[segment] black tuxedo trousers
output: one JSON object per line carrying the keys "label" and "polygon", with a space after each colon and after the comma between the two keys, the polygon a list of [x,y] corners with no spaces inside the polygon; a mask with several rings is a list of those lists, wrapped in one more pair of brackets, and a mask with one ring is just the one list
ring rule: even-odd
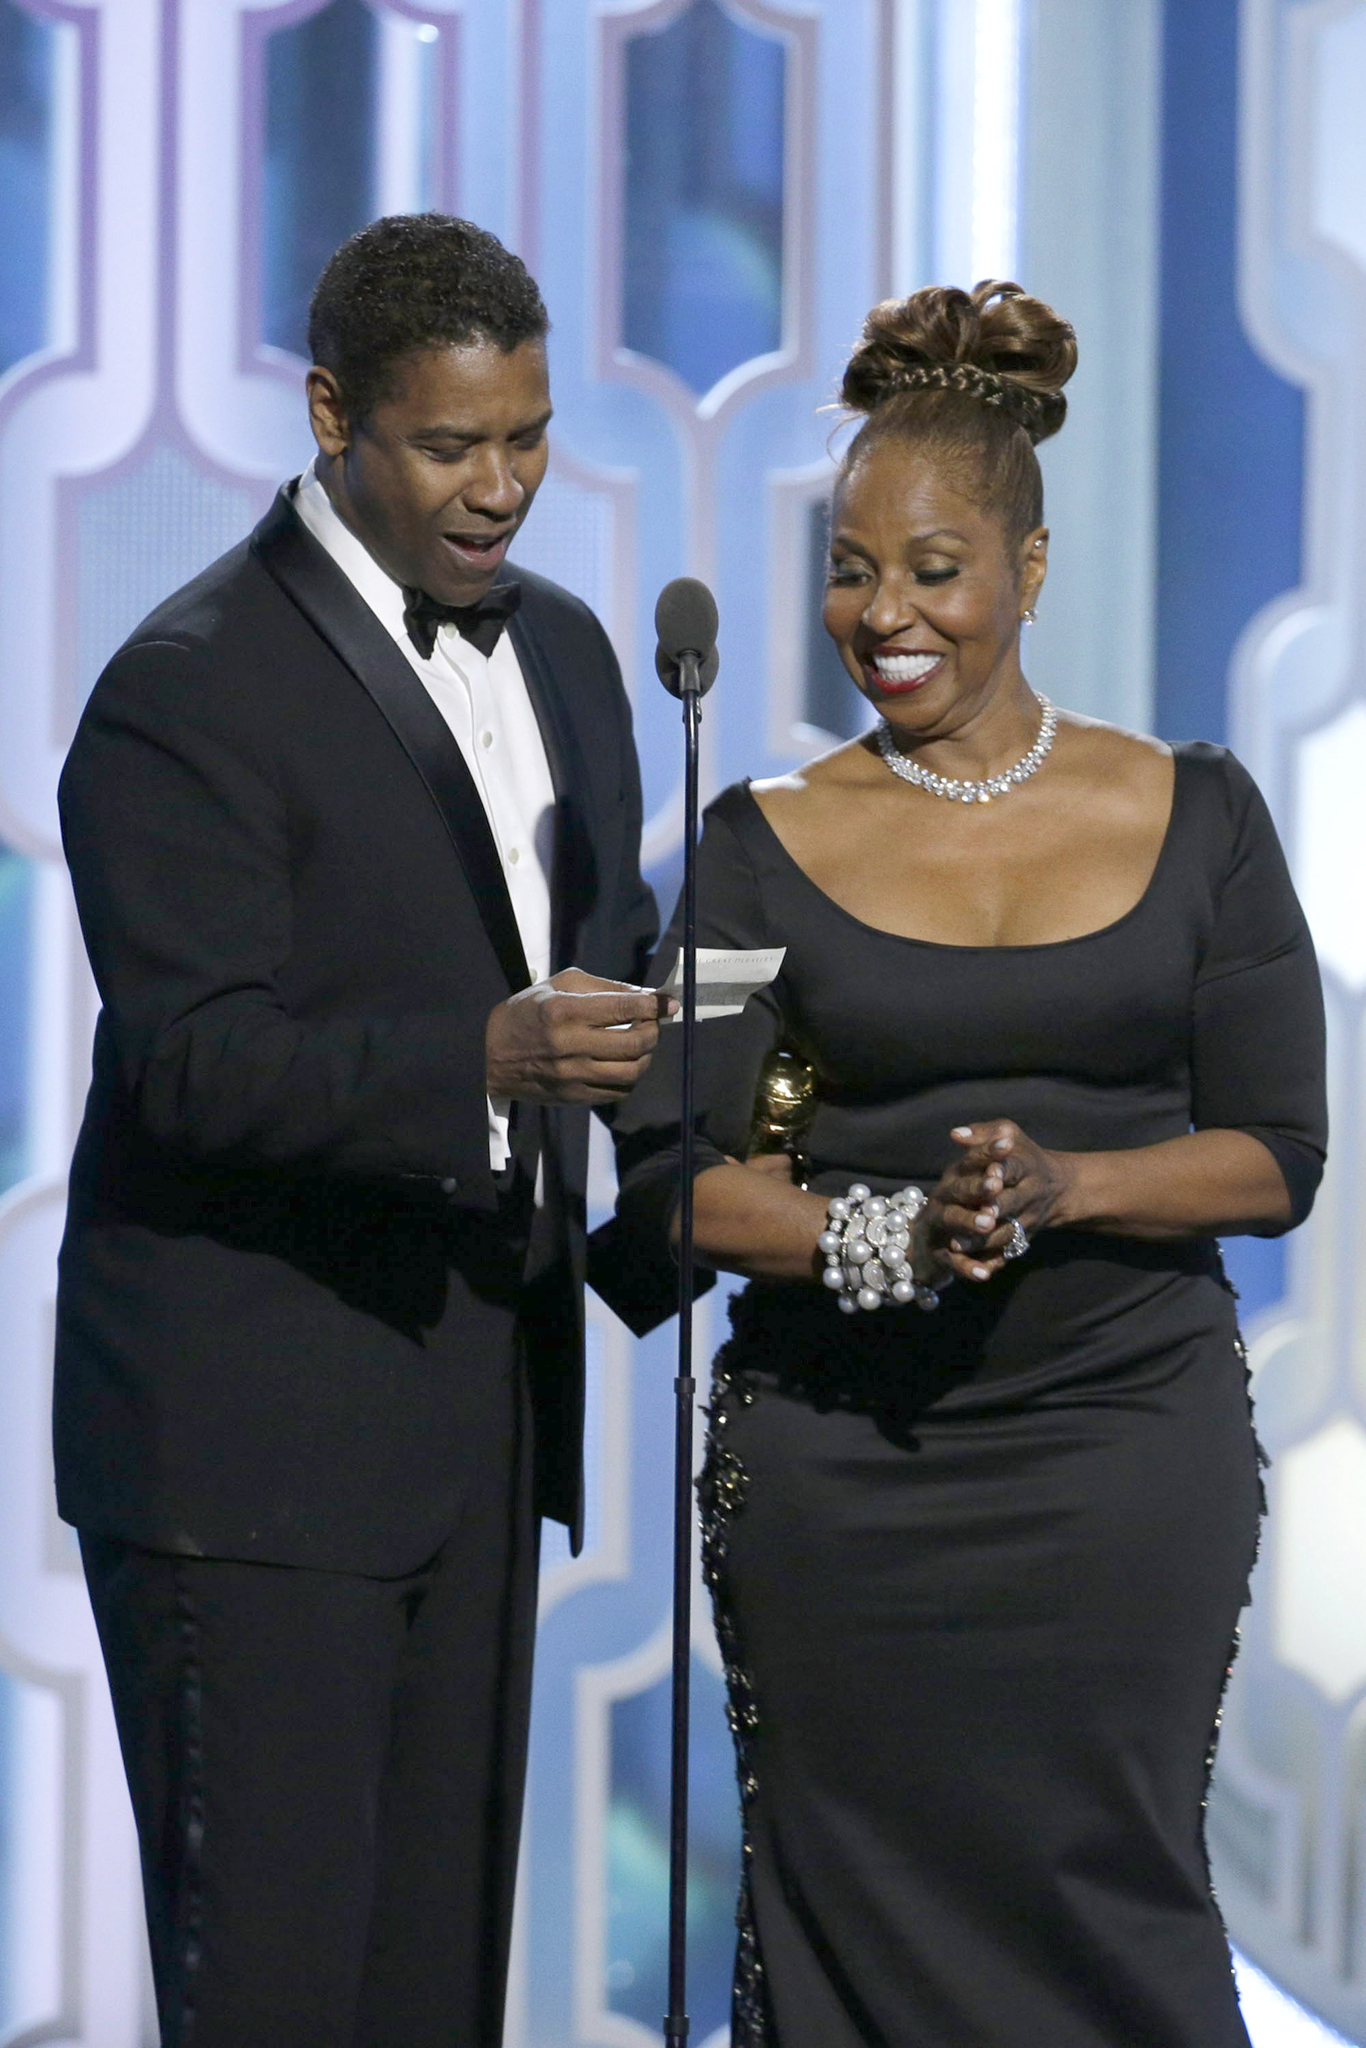
{"label": "black tuxedo trousers", "polygon": [[539,1520],[531,1509],[530,1404],[517,1360],[485,1361],[477,1412],[466,1411],[467,1434],[481,1454],[456,1527],[432,1559],[394,1579],[164,1555],[108,1538],[82,1537],[83,1560],[106,1660],[138,1828],[163,2048],[496,2048],[501,2043],[531,1680]]}
{"label": "black tuxedo trousers", "polygon": [[[60,1263],[54,1421],[59,1508],[80,1531],[140,1832],[164,2039],[183,2048],[493,2048],[499,2028],[528,1705],[538,1516],[580,1523],[586,1113],[516,1106],[513,1172],[497,1185],[489,1165],[483,1035],[490,1010],[529,979],[495,841],[464,757],[401,650],[295,515],[287,491],[252,537],[148,618],[96,682],[61,781],[62,831],[102,1009]],[[551,881],[554,963],[637,981],[654,938],[654,905],[638,874],[639,781],[622,681],[598,621],[567,592],[510,568],[523,590],[511,633],[544,740],[556,797]]]}

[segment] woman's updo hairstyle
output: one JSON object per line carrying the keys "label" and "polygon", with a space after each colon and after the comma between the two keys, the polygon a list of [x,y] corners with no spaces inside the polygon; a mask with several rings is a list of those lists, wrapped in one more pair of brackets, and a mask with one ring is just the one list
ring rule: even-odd
{"label": "woman's updo hairstyle", "polygon": [[867,416],[845,458],[845,471],[876,443],[890,436],[925,446],[952,470],[965,493],[996,512],[1014,541],[1043,523],[1043,486],[1034,444],[1059,431],[1067,411],[1062,389],[1077,365],[1074,330],[1057,313],[1014,283],[986,279],[969,293],[953,287],[927,287],[902,300],[886,300],[871,311],[844,375],[840,400],[851,412]]}

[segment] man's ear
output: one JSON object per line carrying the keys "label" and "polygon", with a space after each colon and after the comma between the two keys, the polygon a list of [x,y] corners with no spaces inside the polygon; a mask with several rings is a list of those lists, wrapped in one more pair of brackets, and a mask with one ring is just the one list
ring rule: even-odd
{"label": "man's ear", "polygon": [[314,365],[308,371],[306,381],[310,425],[321,453],[334,458],[343,455],[350,444],[351,436],[346,403],[336,376],[324,366]]}

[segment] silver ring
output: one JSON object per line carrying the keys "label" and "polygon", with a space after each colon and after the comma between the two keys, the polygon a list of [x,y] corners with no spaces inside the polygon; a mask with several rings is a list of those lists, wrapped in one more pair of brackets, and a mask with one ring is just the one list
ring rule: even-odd
{"label": "silver ring", "polygon": [[1018,1259],[1028,1251],[1030,1241],[1017,1216],[1010,1221],[1010,1237],[1001,1254],[1004,1260]]}

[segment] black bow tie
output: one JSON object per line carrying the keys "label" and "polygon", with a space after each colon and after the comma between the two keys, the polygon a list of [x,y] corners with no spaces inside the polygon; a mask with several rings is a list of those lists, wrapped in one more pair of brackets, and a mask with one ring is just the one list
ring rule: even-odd
{"label": "black bow tie", "polygon": [[507,583],[493,588],[477,603],[462,607],[447,605],[414,588],[405,588],[404,622],[413,644],[424,659],[431,659],[439,627],[449,623],[487,658],[492,652],[510,617],[520,606],[521,584]]}

